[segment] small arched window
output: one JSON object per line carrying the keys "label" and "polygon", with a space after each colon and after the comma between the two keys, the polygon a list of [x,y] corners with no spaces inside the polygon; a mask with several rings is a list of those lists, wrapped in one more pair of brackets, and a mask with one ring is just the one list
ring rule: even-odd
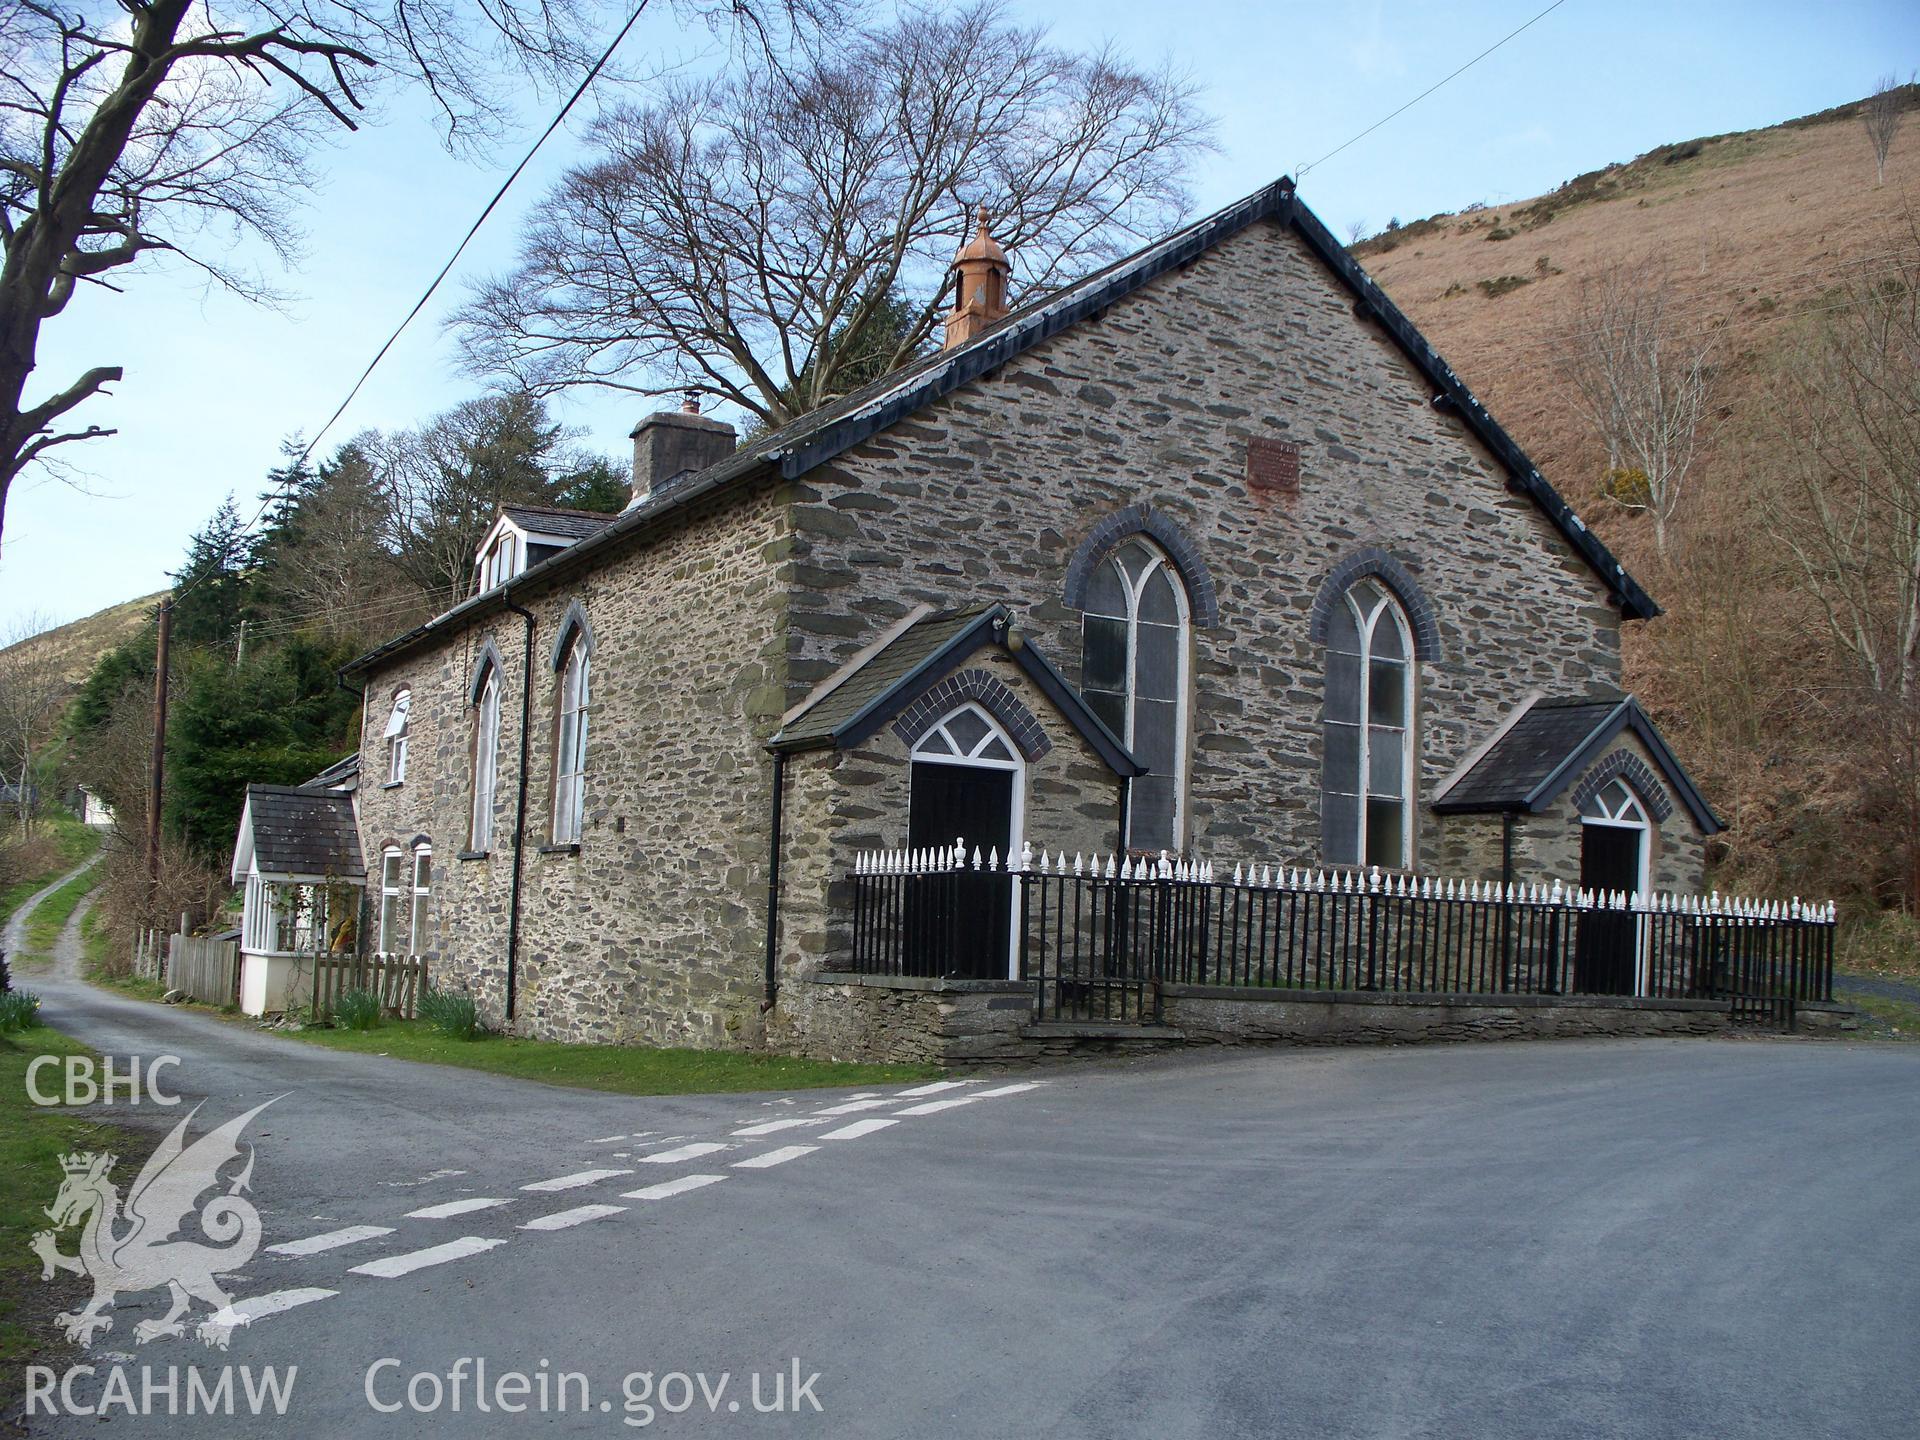
{"label": "small arched window", "polygon": [[429,908],[431,899],[432,867],[432,853],[430,845],[419,844],[412,852],[408,937],[409,941],[407,948],[410,953],[423,953],[426,949],[430,934]]}
{"label": "small arched window", "polygon": [[576,629],[568,640],[560,664],[556,695],[554,774],[553,842],[557,844],[577,844],[581,837],[584,815],[584,789],[590,708],[590,646],[583,631]]}
{"label": "small arched window", "polygon": [[1582,807],[1583,819],[1644,829],[1649,828],[1647,816],[1637,797],[1625,782],[1616,778],[1600,788]]}
{"label": "small arched window", "polygon": [[395,692],[384,733],[387,750],[389,784],[400,784],[406,779],[411,695],[410,688],[402,687]]}
{"label": "small arched window", "polygon": [[492,847],[500,724],[500,684],[498,670],[489,665],[481,687],[474,718],[470,839],[470,850],[484,853]]}
{"label": "small arched window", "polygon": [[1149,851],[1180,849],[1184,806],[1188,600],[1179,576],[1159,549],[1136,537],[1122,545],[1095,570],[1087,586],[1083,627],[1082,692],[1097,715],[1149,771],[1130,782],[1128,846]]}
{"label": "small arched window", "polygon": [[1329,619],[1323,743],[1323,839],[1329,863],[1404,868],[1411,866],[1414,733],[1413,647],[1409,625],[1397,599],[1375,580],[1363,579],[1350,588]]}
{"label": "small arched window", "polygon": [[403,952],[408,946],[403,927],[408,913],[404,900],[407,883],[407,858],[398,847],[388,847],[382,852],[381,891],[378,933],[378,950],[383,953]]}

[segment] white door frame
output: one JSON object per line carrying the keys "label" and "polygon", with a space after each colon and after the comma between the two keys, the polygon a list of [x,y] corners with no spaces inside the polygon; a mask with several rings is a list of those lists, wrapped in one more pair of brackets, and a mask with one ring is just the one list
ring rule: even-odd
{"label": "white door frame", "polygon": [[[936,764],[1012,773],[1008,850],[1001,858],[1010,890],[1019,883],[1012,871],[1012,858],[1020,853],[1024,837],[1024,808],[1027,766],[1018,747],[994,716],[976,701],[966,701],[954,707],[931,726],[915,742],[909,753],[909,818],[911,813],[913,767],[920,764]],[[988,725],[988,733],[972,747],[973,754],[959,755],[957,741],[945,729],[950,722],[965,711],[973,711]],[[1018,922],[1009,925],[1008,979],[1018,979]],[[935,735],[942,735],[956,753],[923,753],[922,748]],[[1011,758],[1007,760],[978,754],[997,737]],[[1010,915],[1018,915],[1017,894],[1010,894]],[[973,846],[970,841],[966,864],[971,865]]]}
{"label": "white door frame", "polygon": [[[1645,807],[1637,793],[1623,780],[1616,779],[1601,788],[1588,803],[1599,806],[1602,814],[1596,815],[1581,814],[1582,826],[1637,831],[1638,836],[1635,895],[1649,895],[1651,890],[1651,849],[1652,825]],[[1635,996],[1645,996],[1650,986],[1650,959],[1646,916],[1635,914]],[[1617,810],[1602,798],[1617,783],[1627,796],[1627,802]]]}

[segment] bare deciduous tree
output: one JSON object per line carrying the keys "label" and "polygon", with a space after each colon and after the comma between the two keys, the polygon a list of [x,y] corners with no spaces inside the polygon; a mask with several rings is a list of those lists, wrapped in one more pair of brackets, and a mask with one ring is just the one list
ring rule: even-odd
{"label": "bare deciduous tree", "polygon": [[15,797],[18,823],[22,834],[30,831],[34,813],[32,775],[33,759],[49,738],[70,691],[62,655],[43,637],[52,626],[42,616],[30,616],[9,626],[6,635],[0,638],[0,763],[4,763],[7,781],[17,787]]}
{"label": "bare deciduous tree", "polygon": [[[376,95],[408,85],[430,97],[450,149],[479,150],[502,135],[513,121],[514,73],[548,81],[584,68],[606,0],[532,0],[498,5],[470,0],[23,0],[0,4],[0,325],[0,520],[13,478],[56,447],[113,432],[73,417],[82,404],[122,377],[118,365],[95,365],[50,393],[27,397],[43,326],[62,312],[81,283],[116,288],[108,278],[149,257],[168,257],[254,299],[271,295],[262,279],[231,258],[254,241],[283,258],[296,250],[295,207],[309,189],[308,156],[330,134],[354,129]],[[681,10],[748,23],[832,7],[834,0],[676,0]]]}
{"label": "bare deciduous tree", "polygon": [[1903,86],[1894,73],[1881,77],[1871,95],[1862,104],[1862,121],[1873,148],[1876,162],[1877,184],[1884,183],[1886,162],[1891,146],[1903,119],[1909,96],[1904,92],[1912,85]]}
{"label": "bare deciduous tree", "polygon": [[1882,834],[1903,853],[1902,898],[1910,908],[1920,904],[1920,226],[1910,214],[1890,269],[1853,282],[1845,301],[1784,369],[1775,397],[1783,481],[1765,493],[1769,529],[1795,559],[1840,661],[1833,683],[1813,687],[1813,693],[1830,697],[1819,709],[1827,734],[1857,758],[1851,770],[1860,788],[1859,813],[1880,819]]}
{"label": "bare deciduous tree", "polygon": [[1582,411],[1606,447],[1608,458],[1606,493],[1618,506],[1649,516],[1659,557],[1668,557],[1669,527],[1704,441],[1715,345],[1710,330],[1689,330],[1677,307],[1675,290],[1665,272],[1653,261],[1610,267],[1582,283],[1564,314],[1560,361],[1576,389]]}
{"label": "bare deciduous tree", "polygon": [[468,364],[536,391],[586,384],[649,395],[691,389],[739,406],[770,427],[849,389],[849,372],[872,370],[871,341],[885,311],[907,299],[909,322],[889,329],[891,369],[923,345],[938,319],[945,266],[966,234],[969,206],[985,202],[1027,294],[1036,294],[1160,231],[1188,203],[1182,172],[1211,134],[1184,79],[1133,67],[1111,52],[1080,56],[1048,44],[1042,32],[1013,24],[991,0],[950,11],[908,10],[890,24],[838,34],[783,72],[745,68],[707,82],[678,84],[655,106],[616,108],[592,132],[600,158],[569,173],[530,218],[517,271],[478,289],[456,322]]}
{"label": "bare deciduous tree", "polygon": [[1367,222],[1363,219],[1356,219],[1348,223],[1346,230],[1349,246],[1356,245],[1367,235]]}

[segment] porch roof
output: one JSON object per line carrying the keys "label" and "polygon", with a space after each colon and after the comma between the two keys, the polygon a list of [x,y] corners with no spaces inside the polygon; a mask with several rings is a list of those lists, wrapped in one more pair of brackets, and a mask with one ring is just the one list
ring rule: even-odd
{"label": "porch roof", "polygon": [[1523,702],[1472,764],[1442,787],[1431,808],[1440,813],[1539,813],[1552,803],[1600,758],[1602,751],[1624,732],[1633,732],[1679,799],[1707,835],[1725,828],[1638,702],[1629,694],[1586,698],[1552,700],[1535,697]]}
{"label": "porch roof", "polygon": [[268,880],[363,880],[365,872],[351,793],[338,790],[255,784],[248,787],[236,843],[232,873],[234,883],[242,883],[253,868]]}
{"label": "porch roof", "polygon": [[1098,718],[1080,695],[1026,637],[1017,635],[1009,607],[998,603],[926,616],[910,624],[790,717],[767,746],[777,752],[849,747],[865,740],[979,649],[990,644],[1000,646],[1116,774],[1130,778],[1147,770]]}

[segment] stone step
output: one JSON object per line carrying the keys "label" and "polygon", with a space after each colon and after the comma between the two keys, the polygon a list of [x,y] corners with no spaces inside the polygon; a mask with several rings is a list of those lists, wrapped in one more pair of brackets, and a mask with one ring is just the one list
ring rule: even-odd
{"label": "stone step", "polygon": [[1185,1040],[1185,1033],[1173,1027],[1160,1024],[1108,1024],[1065,1022],[1042,1022],[1024,1026],[1021,1033],[1024,1037],[1035,1039],[1082,1039],[1148,1041],[1164,1043],[1179,1043]]}

